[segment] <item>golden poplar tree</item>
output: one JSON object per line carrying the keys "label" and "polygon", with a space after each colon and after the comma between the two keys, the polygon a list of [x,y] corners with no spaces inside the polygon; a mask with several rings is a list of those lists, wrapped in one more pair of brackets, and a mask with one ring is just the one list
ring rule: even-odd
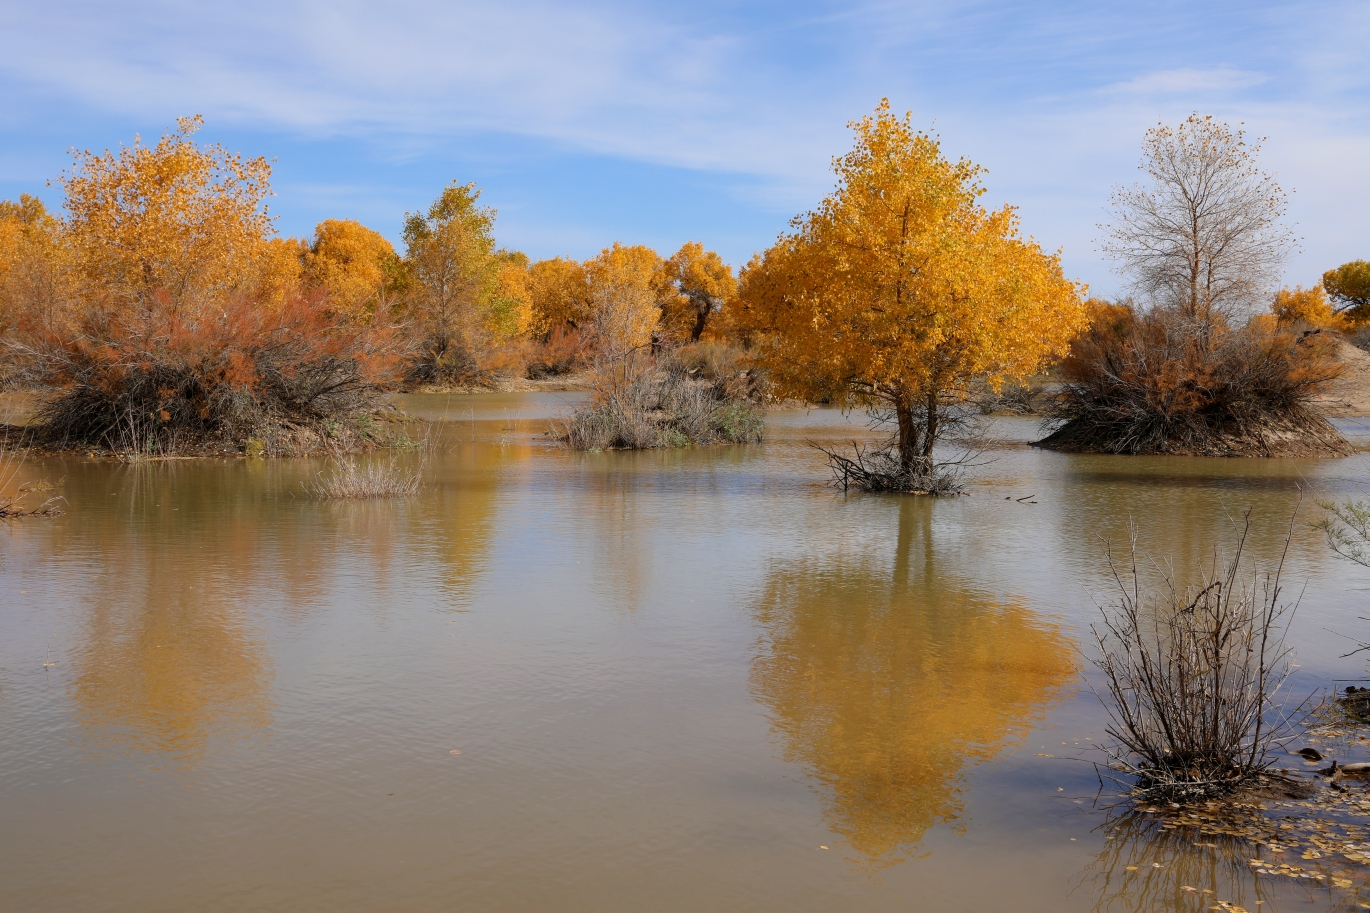
{"label": "golden poplar tree", "polygon": [[699,341],[713,315],[718,314],[736,293],[737,284],[731,269],[715,251],[706,251],[700,242],[685,243],[664,265],[663,325],[668,335],[679,340]]}
{"label": "golden poplar tree", "polygon": [[624,245],[616,242],[585,264],[594,326],[599,350],[610,362],[633,361],[637,353],[650,347],[660,319],[659,301],[661,288],[662,260],[656,252],[642,245]]}
{"label": "golden poplar tree", "polygon": [[308,283],[325,289],[333,307],[341,314],[355,318],[366,318],[384,308],[390,295],[400,283],[400,260],[393,247],[384,236],[354,220],[330,220],[319,222],[305,258],[305,270]]}
{"label": "golden poplar tree", "polygon": [[794,230],[744,272],[742,304],[761,338],[760,350],[783,394],[891,412],[898,428],[897,449],[901,469],[930,468],[945,405],[964,395],[972,379],[984,378],[994,387],[1035,374],[1046,359],[1061,355],[1088,321],[1079,286],[1064,277],[1059,259],[1020,235],[1012,208],[990,212],[978,205],[983,169],[966,160],[948,161],[937,140],[892,114],[885,100],[872,115],[851,124],[857,136],[854,150],[834,162],[838,187],[813,211],[794,220]]}
{"label": "golden poplar tree", "polygon": [[493,234],[495,210],[477,205],[480,193],[474,184],[451,183],[425,213],[407,214],[402,235],[406,246],[405,262],[413,285],[408,297],[410,311],[421,333],[423,351],[414,373],[416,379],[431,381],[460,380],[477,370],[476,358],[488,343],[492,332],[489,324],[491,299],[497,293],[499,267]]}
{"label": "golden poplar tree", "polygon": [[204,121],[199,117],[178,119],[178,128],[148,147],[136,139],[133,146],[101,154],[84,151],[76,153],[74,167],[58,179],[65,193],[65,229],[81,280],[100,297],[116,304],[145,304],[158,294],[174,312],[188,303],[213,299],[241,289],[257,276],[257,265],[274,230],[266,206],[271,168],[265,157],[247,158],[216,145],[198,146],[192,138]]}
{"label": "golden poplar tree", "polygon": [[593,309],[588,276],[584,265],[568,257],[559,257],[534,262],[529,269],[528,280],[531,312],[530,334],[544,336],[559,326],[569,329],[578,329],[592,321]]}

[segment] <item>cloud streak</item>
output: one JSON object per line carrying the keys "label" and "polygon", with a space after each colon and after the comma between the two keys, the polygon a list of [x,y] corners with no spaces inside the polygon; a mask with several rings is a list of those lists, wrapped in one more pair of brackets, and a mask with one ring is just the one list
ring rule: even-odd
{"label": "cloud streak", "polygon": [[[1044,8],[996,2],[698,4],[475,2],[264,0],[212,5],[135,0],[117,6],[78,0],[0,8],[0,28],[14,40],[0,63],[0,75],[15,117],[39,118],[55,99],[109,115],[163,122],[196,111],[219,123],[321,141],[344,137],[382,147],[392,159],[424,158],[505,135],[543,143],[551,150],[747,178],[728,191],[775,211],[807,208],[830,183],[827,161],[849,143],[843,125],[885,95],[943,133],[949,151],[988,163],[995,196],[1022,204],[1026,225],[1050,244],[1061,243],[1091,279],[1104,275],[1088,244],[1109,184],[1130,179],[1143,129],[1201,108],[1271,136],[1269,148],[1288,184],[1360,186],[1352,160],[1370,134],[1364,49],[1370,36],[1370,14],[1362,3],[1323,4],[1316,8],[1168,2],[1121,10],[1070,0]],[[1341,256],[1330,235],[1359,224],[1326,194],[1315,194],[1319,255]]]}

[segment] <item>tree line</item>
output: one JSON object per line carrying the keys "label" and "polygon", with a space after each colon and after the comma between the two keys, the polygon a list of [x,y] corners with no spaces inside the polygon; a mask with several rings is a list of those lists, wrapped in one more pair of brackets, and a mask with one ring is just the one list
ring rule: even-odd
{"label": "tree line", "polygon": [[[427,208],[404,216],[401,252],[379,232],[347,218],[324,220],[309,239],[277,237],[269,207],[271,165],[194,139],[202,120],[190,117],[158,140],[100,153],[80,150],[57,182],[65,198],[59,215],[31,196],[0,204],[0,333],[6,382],[43,390],[38,426],[54,445],[139,449],[241,449],[245,440],[263,441],[271,453],[366,443],[371,422],[353,422],[396,386],[478,384],[509,374],[540,377],[590,369],[603,399],[659,414],[664,400],[656,394],[635,406],[620,395],[679,348],[708,343],[731,351],[722,374],[753,374],[745,386],[717,376],[715,404],[742,390],[754,398],[763,373],[769,395],[870,410],[892,429],[888,443],[851,460],[861,485],[914,491],[936,489],[937,445],[960,420],[971,387],[998,389],[1059,367],[1066,385],[1055,407],[1074,449],[1179,452],[1236,423],[1246,428],[1302,404],[1332,376],[1326,355],[1292,331],[1318,327],[1350,332],[1370,318],[1370,266],[1360,261],[1329,271],[1317,287],[1279,291],[1267,317],[1252,320],[1294,240],[1282,223],[1284,196],[1238,131],[1197,115],[1178,128],[1159,127],[1147,133],[1142,166],[1149,182],[1115,192],[1105,243],[1136,298],[1103,303],[1063,273],[1060,256],[1022,234],[1014,208],[984,208],[983,167],[945,156],[938,140],[882,104],[853,125],[854,148],[834,163],[836,189],[737,272],[697,241],[666,257],[646,246],[615,243],[586,261],[561,256],[535,262],[496,243],[496,214],[473,184],[450,183]],[[1241,385],[1254,379],[1268,402],[1253,411]],[[611,429],[589,437],[619,446],[626,438]],[[647,434],[629,438],[659,442],[680,436]],[[755,440],[752,430],[720,439]]]}

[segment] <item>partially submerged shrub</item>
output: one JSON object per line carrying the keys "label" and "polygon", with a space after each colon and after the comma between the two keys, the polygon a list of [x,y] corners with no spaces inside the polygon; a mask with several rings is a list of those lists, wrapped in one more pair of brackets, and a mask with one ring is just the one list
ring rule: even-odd
{"label": "partially submerged shrub", "polygon": [[1052,414],[1066,423],[1039,444],[1066,451],[1216,455],[1346,455],[1352,448],[1341,435],[1308,406],[1342,370],[1333,355],[1335,339],[1323,333],[1300,334],[1255,322],[1233,329],[1220,316],[1198,325],[1174,310],[1156,309],[1141,314],[1126,304],[1101,307],[1090,331],[1077,339],[1061,366],[1063,381]]}
{"label": "partially submerged shrub", "polygon": [[1275,695],[1288,674],[1291,651],[1284,644],[1284,627],[1294,608],[1281,602],[1282,558],[1271,572],[1245,575],[1243,552],[1250,526],[1248,514],[1233,556],[1224,564],[1216,554],[1197,585],[1182,588],[1167,569],[1157,568],[1162,580],[1157,588],[1144,587],[1134,532],[1125,564],[1120,569],[1110,550],[1109,560],[1118,589],[1118,600],[1103,610],[1102,625],[1093,628],[1099,655],[1093,660],[1105,678],[1104,702],[1112,719],[1107,731],[1116,744],[1110,748],[1110,768],[1132,779],[1137,798],[1181,802],[1224,796],[1257,779],[1270,767],[1269,751],[1277,735]]}
{"label": "partially submerged shrub", "polygon": [[562,437],[570,448],[584,450],[625,449],[648,449],[701,444],[760,443],[765,433],[761,406],[752,397],[752,384],[746,376],[733,375],[706,380],[673,357],[665,356],[655,369],[638,370],[626,376],[609,370],[598,374],[591,402],[567,419]]}
{"label": "partially submerged shrub", "polygon": [[833,474],[832,484],[845,493],[852,489],[870,493],[900,493],[939,496],[959,495],[965,492],[960,463],[931,463],[919,461],[906,465],[900,462],[896,441],[876,448],[852,444],[853,454],[850,458],[836,450],[814,445],[825,454]]}
{"label": "partially submerged shrub", "polygon": [[[853,489],[869,493],[897,493],[940,496],[965,494],[964,470],[972,465],[983,448],[983,426],[966,404],[943,404],[937,408],[938,436],[959,446],[960,455],[948,460],[940,460],[931,453],[913,460],[900,452],[900,437],[896,430],[875,446],[852,444],[852,455],[811,442],[813,446],[825,455],[833,475],[831,484],[845,492]],[[875,409],[870,412],[870,426],[875,429],[888,429],[902,419],[895,410]],[[906,418],[918,426],[926,421],[926,410],[916,406]]]}
{"label": "partially submerged shrub", "polygon": [[386,463],[371,463],[363,466],[354,461],[340,461],[334,463],[330,474],[319,473],[314,482],[305,487],[311,496],[321,499],[360,499],[405,498],[414,496],[418,492],[421,482],[421,470],[416,469],[408,470],[402,469],[393,461]]}
{"label": "partially submerged shrub", "polygon": [[281,426],[305,426],[328,438],[342,420],[375,406],[396,361],[390,329],[380,324],[358,325],[338,321],[320,297],[296,299],[280,309],[269,309],[246,297],[174,306],[158,296],[142,308],[92,306],[72,313],[63,325],[35,328],[20,338],[34,381],[54,392],[37,411],[37,428],[46,443],[57,446],[96,446],[116,451],[173,453],[211,445],[234,445],[249,438],[273,439]]}
{"label": "partially submerged shrub", "polygon": [[26,505],[24,501],[31,494],[52,489],[50,484],[24,484],[19,481],[21,462],[18,456],[0,443],[0,520],[8,520],[22,517],[37,516],[49,517],[61,515],[60,503],[63,499],[59,496],[52,496],[33,506]]}

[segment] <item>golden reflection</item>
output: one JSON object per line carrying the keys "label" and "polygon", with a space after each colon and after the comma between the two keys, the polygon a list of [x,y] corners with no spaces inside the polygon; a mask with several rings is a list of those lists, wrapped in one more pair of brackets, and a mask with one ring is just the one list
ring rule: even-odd
{"label": "golden reflection", "polygon": [[422,522],[410,533],[415,549],[434,555],[442,569],[439,587],[453,606],[464,608],[475,598],[477,585],[488,568],[492,543],[499,529],[499,512],[502,495],[509,483],[505,476],[526,472],[533,453],[531,448],[517,445],[501,447],[478,444],[455,447],[438,461],[434,472],[424,478],[427,486],[422,495]]}
{"label": "golden reflection", "polygon": [[[256,732],[271,724],[270,667],[263,646],[253,635],[245,612],[261,550],[258,525],[233,510],[196,519],[195,474],[162,467],[137,467],[88,488],[82,503],[95,504],[100,492],[118,503],[110,510],[89,510],[81,524],[71,524],[67,547],[86,553],[91,564],[83,642],[75,648],[73,693],[78,720],[103,750],[165,752],[178,763],[193,763],[204,757],[212,737]],[[108,485],[117,485],[113,493],[100,491]]]}
{"label": "golden reflection", "polygon": [[930,505],[910,501],[900,508],[898,546],[892,563],[866,553],[784,564],[770,573],[755,612],[765,632],[752,671],[753,692],[768,708],[786,760],[800,765],[821,784],[828,800],[826,825],[877,867],[902,860],[933,824],[962,820],[966,769],[1021,741],[1027,728],[1061,692],[1073,673],[1070,642],[1057,628],[1037,618],[1017,601],[979,592],[963,578],[940,573],[930,537]]}

